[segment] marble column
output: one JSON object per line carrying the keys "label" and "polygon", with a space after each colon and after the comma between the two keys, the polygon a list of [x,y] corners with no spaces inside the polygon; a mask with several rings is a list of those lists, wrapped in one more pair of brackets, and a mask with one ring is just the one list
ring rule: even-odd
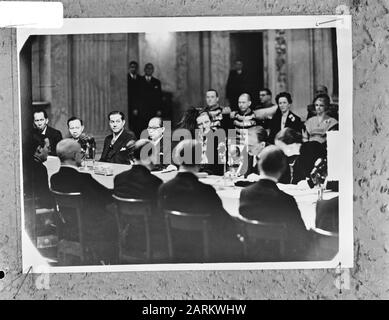
{"label": "marble column", "polygon": [[229,32],[225,31],[216,31],[211,33],[211,51],[210,55],[211,63],[211,86],[219,92],[219,103],[224,106],[225,102],[225,93],[226,85],[230,68],[230,39]]}
{"label": "marble column", "polygon": [[307,29],[294,29],[286,31],[287,39],[287,85],[286,90],[291,93],[293,101],[292,111],[305,120],[307,112],[306,107],[311,102],[312,98],[314,72],[314,65],[312,51],[312,43],[311,30]]}
{"label": "marble column", "polygon": [[51,69],[51,36],[39,36],[39,53],[40,51],[39,57],[40,89],[40,97],[42,101],[47,101],[51,102],[52,96],[52,83],[51,76],[52,78]]}

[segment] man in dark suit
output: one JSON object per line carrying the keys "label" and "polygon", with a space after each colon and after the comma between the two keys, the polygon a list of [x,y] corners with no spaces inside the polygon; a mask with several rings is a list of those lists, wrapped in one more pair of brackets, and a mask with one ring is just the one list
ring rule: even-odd
{"label": "man in dark suit", "polygon": [[[106,206],[110,204],[113,200],[111,191],[99,183],[88,173],[82,173],[77,170],[81,166],[82,156],[81,147],[74,139],[65,139],[57,144],[57,153],[61,163],[60,171],[51,177],[51,188],[56,191],[68,193],[73,192],[81,192],[83,201],[83,208],[82,215],[84,228],[83,232],[87,247],[92,249],[98,262],[113,263],[116,259],[117,228],[113,215],[106,210]],[[61,227],[63,230],[63,237],[70,238],[71,241],[74,236],[75,222],[67,212],[61,212],[64,216],[65,223]]]}
{"label": "man in dark suit", "polygon": [[218,148],[219,144],[225,141],[225,134],[224,130],[213,130],[211,126],[211,118],[210,114],[206,111],[200,111],[196,118],[196,121],[198,129],[198,139],[202,146],[202,163],[200,171],[208,173],[214,175],[224,175],[224,166],[219,155]]}
{"label": "man in dark suit", "polygon": [[33,112],[34,122],[34,128],[35,126],[34,133],[40,134],[49,139],[50,143],[49,149],[50,147],[49,155],[51,155],[55,156],[56,154],[56,146],[58,142],[62,140],[62,135],[60,131],[48,126],[49,119],[48,118],[47,112],[44,110],[37,110]]}
{"label": "man in dark suit", "polygon": [[230,71],[227,82],[226,89],[226,96],[229,102],[229,105],[232,111],[238,111],[238,99],[241,93],[249,91],[247,74],[243,68],[243,63],[240,59],[235,61],[234,69]]}
{"label": "man in dark suit", "polygon": [[105,162],[115,163],[128,164],[130,160],[130,154],[128,150],[131,145],[135,142],[136,138],[135,134],[131,131],[127,131],[124,127],[125,125],[124,114],[119,111],[113,111],[108,114],[109,123],[112,133],[105,138],[104,142],[103,151],[101,156],[100,161]]}
{"label": "man in dark suit", "polygon": [[163,184],[159,189],[159,196],[158,196],[160,208],[164,210],[175,210],[187,213],[196,214],[207,214],[211,216],[212,222],[212,242],[218,249],[214,252],[218,252],[221,256],[228,255],[228,251],[233,250],[231,246],[237,245],[235,234],[235,227],[232,219],[228,213],[224,210],[221,200],[212,186],[201,182],[196,175],[200,168],[202,150],[201,145],[197,140],[182,140],[175,149],[174,162],[180,164],[179,171],[175,178]]}
{"label": "man in dark suit", "polygon": [[[161,81],[153,76],[154,71],[154,67],[152,63],[147,63],[144,69],[145,75],[141,77],[140,84],[140,90],[141,106],[138,110],[138,125],[141,131],[146,129],[148,121],[155,116],[162,117],[162,96]],[[140,131],[138,135],[140,137]]]}
{"label": "man in dark suit", "polygon": [[308,234],[306,229],[296,202],[294,198],[280,190],[277,186],[278,179],[280,178],[287,165],[287,161],[286,157],[281,149],[275,146],[267,146],[260,154],[258,165],[261,173],[257,182],[241,190],[239,213],[243,216],[249,219],[272,223],[285,223],[287,230],[287,245],[288,247],[286,251],[291,259],[304,256],[304,248],[301,247],[304,243],[305,238]]}
{"label": "man in dark suit", "polygon": [[167,121],[167,127],[166,127],[161,117],[154,117],[149,120],[147,130],[148,134],[148,138],[151,142],[154,145],[157,157],[156,161],[150,170],[154,171],[158,171],[166,169],[171,170],[178,170],[172,163],[172,158],[171,156],[172,152],[171,127]]}
{"label": "man in dark suit", "polygon": [[267,127],[270,131],[269,132],[269,143],[273,144],[275,135],[282,129],[286,127],[291,128],[298,132],[302,132],[304,125],[300,118],[297,115],[290,111],[291,105],[293,101],[292,100],[291,95],[287,92],[282,92],[277,95],[275,99],[278,106],[278,109],[271,120],[268,122]]}
{"label": "man in dark suit", "polygon": [[43,164],[47,159],[49,151],[49,139],[44,137],[39,134],[33,134],[32,141],[33,158],[32,165],[32,176],[33,190],[35,198],[35,204],[36,208],[54,208],[54,201],[49,189],[48,182],[48,175],[47,170],[44,164]]}
{"label": "man in dark suit", "polygon": [[326,149],[321,143],[314,141],[302,142],[302,134],[290,128],[283,128],[275,137],[275,144],[282,149],[288,160],[288,165],[284,173],[279,180],[281,183],[288,184],[296,184],[304,180],[313,188],[313,183],[311,179],[310,174],[314,167],[315,163],[318,159],[326,159]]}
{"label": "man in dark suit", "polygon": [[138,113],[141,106],[141,95],[140,93],[141,77],[138,73],[138,63],[135,61],[130,61],[129,65],[127,77],[127,82],[128,104],[129,126],[138,136],[143,128],[140,128],[138,124]]}
{"label": "man in dark suit", "polygon": [[149,140],[141,139],[136,142],[132,148],[132,152],[135,162],[130,170],[125,171],[114,177],[114,194],[120,197],[129,198],[136,198],[150,200],[156,204],[158,188],[162,184],[162,180],[157,177],[150,172],[151,169],[156,160],[155,147]]}
{"label": "man in dark suit", "polygon": [[72,116],[74,117],[69,118],[67,122],[70,138],[72,138],[79,143],[82,149],[86,156],[90,159],[94,159],[95,155],[96,147],[96,143],[94,137],[86,134],[84,132],[84,127],[82,119]]}
{"label": "man in dark suit", "polygon": [[244,159],[247,159],[247,165],[244,165],[245,172],[241,172],[245,177],[252,181],[256,181],[259,177],[258,164],[257,166],[258,157],[262,150],[266,147],[266,143],[268,136],[266,130],[260,126],[256,126],[248,129],[248,136],[247,153],[248,153]]}

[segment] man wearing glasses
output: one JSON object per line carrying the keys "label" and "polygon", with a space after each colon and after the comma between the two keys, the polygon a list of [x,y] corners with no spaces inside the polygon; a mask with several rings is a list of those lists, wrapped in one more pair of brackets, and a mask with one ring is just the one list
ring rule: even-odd
{"label": "man wearing glasses", "polygon": [[[154,117],[149,120],[147,130],[148,134],[148,138],[152,143],[155,147],[155,150],[157,154],[157,161],[154,165],[152,171],[156,171],[163,170],[169,168],[172,170],[176,170],[177,168],[171,165],[171,137],[165,135],[165,131],[166,129],[164,125],[161,117]],[[169,144],[170,148],[166,148]],[[165,144],[165,150],[163,149]]]}

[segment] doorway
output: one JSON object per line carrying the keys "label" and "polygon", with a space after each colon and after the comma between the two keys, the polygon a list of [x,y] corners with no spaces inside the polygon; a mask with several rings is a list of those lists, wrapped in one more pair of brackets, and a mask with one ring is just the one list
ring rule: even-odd
{"label": "doorway", "polygon": [[257,106],[259,103],[259,89],[263,87],[264,79],[264,74],[263,67],[264,69],[263,54],[263,36],[262,32],[235,32],[230,34],[230,60],[231,66],[234,66],[234,62],[238,59],[242,60],[244,71],[247,72],[247,90],[252,99],[252,106]]}

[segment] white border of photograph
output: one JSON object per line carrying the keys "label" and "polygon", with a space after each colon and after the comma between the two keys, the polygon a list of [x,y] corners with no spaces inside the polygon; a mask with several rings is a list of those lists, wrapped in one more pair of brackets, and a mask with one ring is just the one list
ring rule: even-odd
{"label": "white border of photograph", "polygon": [[[99,33],[133,33],[156,32],[222,31],[227,30],[257,30],[280,29],[307,29],[336,27],[339,83],[339,134],[336,149],[340,151],[336,153],[337,162],[341,173],[339,187],[339,252],[332,261],[272,262],[203,263],[183,264],[151,264],[129,265],[74,266],[62,267],[48,266],[30,242],[26,232],[22,229],[22,250],[23,272],[44,273],[122,272],[127,271],[165,271],[188,270],[242,270],[339,268],[353,268],[353,166],[352,157],[353,147],[352,134],[353,130],[352,103],[353,94],[352,89],[352,41],[351,16],[317,15],[319,16],[261,16],[239,17],[169,17],[147,18],[102,18],[64,19],[62,28],[54,29],[39,29],[17,28],[18,71],[20,63],[19,54],[26,40],[32,35],[94,34]],[[21,185],[21,220],[23,229],[24,223],[23,174],[20,167]],[[19,114],[21,111],[19,90]],[[20,164],[22,159],[22,149],[20,155]],[[18,128],[21,134],[21,123]],[[22,145],[20,133],[20,146]]]}

